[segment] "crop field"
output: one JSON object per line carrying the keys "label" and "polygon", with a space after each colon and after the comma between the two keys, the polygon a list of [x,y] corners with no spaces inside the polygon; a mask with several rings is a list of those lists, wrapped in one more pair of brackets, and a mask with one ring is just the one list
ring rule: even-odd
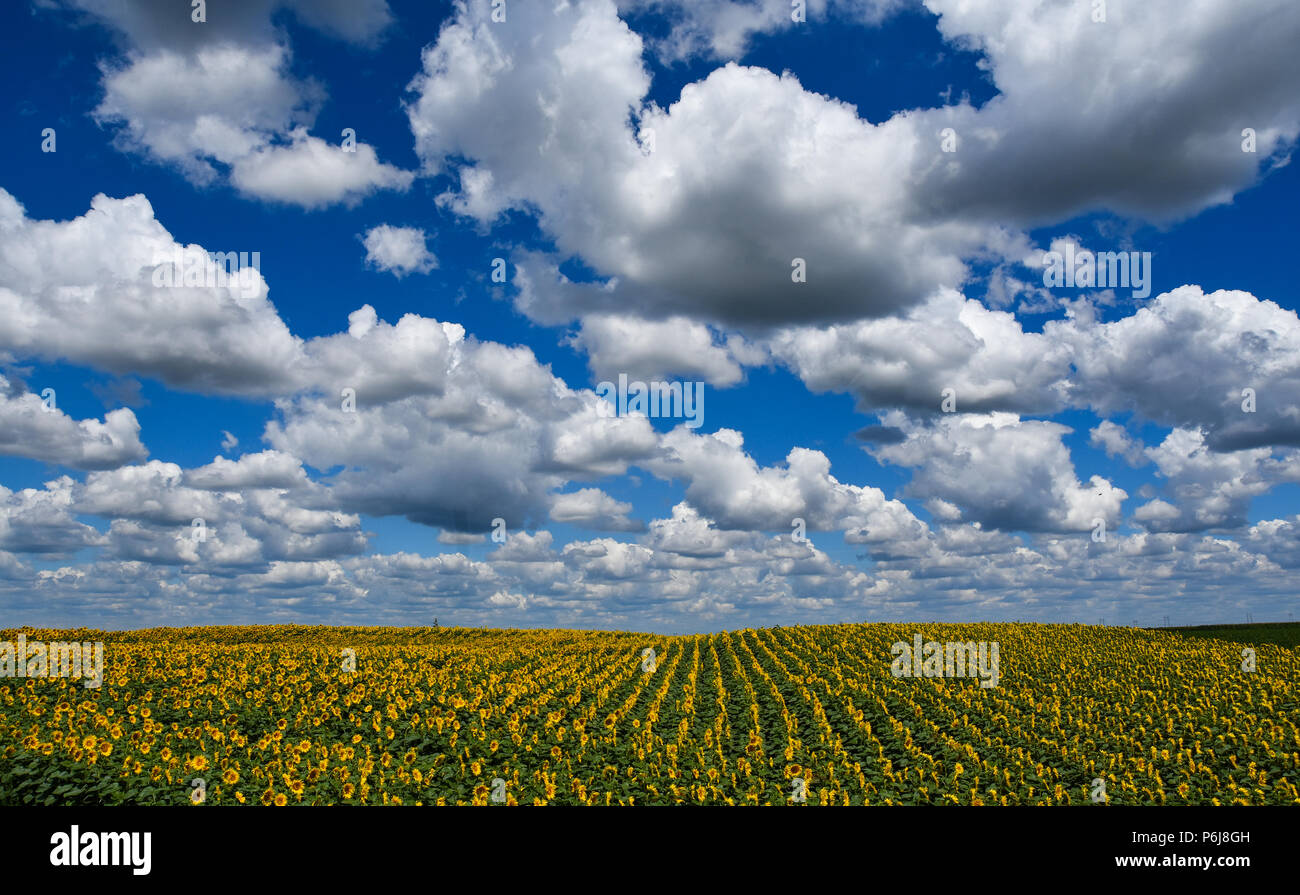
{"label": "crop field", "polygon": [[1202,637],[1237,642],[1248,645],[1265,643],[1291,647],[1300,647],[1300,622],[1267,623],[1224,625],[1213,625],[1158,629],[1172,632],[1185,637]]}
{"label": "crop field", "polygon": [[[381,805],[900,805],[1300,804],[1300,652],[1268,643],[1255,646],[1248,671],[1241,644],[1128,628],[1019,624],[860,624],[764,629],[675,637],[616,632],[418,628],[218,627],[120,632],[0,630],[0,641],[104,643],[101,686],[71,677],[10,674],[0,679],[0,804]],[[898,676],[897,644],[912,644],[918,635],[938,643],[996,644],[997,676]]]}

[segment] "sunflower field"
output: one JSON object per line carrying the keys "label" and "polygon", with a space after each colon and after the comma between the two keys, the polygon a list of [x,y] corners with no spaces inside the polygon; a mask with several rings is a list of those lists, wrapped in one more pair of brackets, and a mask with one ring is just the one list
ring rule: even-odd
{"label": "sunflower field", "polygon": [[[1265,643],[1253,648],[1253,671],[1244,670],[1243,644],[1138,629],[1026,624],[857,624],[759,629],[707,635],[663,636],[618,632],[434,628],[218,627],[115,632],[31,629],[0,631],[0,641],[103,641],[104,669],[101,687],[59,677],[0,677],[0,804],[347,805],[934,805],[1300,804],[1300,651]],[[890,645],[919,633],[928,640],[998,642],[1001,676],[991,688],[972,678],[894,677]]]}

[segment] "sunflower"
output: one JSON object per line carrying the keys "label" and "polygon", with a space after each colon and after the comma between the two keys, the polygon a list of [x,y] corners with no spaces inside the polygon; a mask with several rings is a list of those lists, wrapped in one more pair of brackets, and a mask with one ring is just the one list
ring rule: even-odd
{"label": "sunflower", "polygon": [[352,799],[355,792],[355,785],[349,782],[344,784],[342,788],[342,794],[345,799]]}
{"label": "sunflower", "polygon": [[287,797],[282,793],[277,793],[274,797],[273,804],[277,807],[284,807],[287,803]]}
{"label": "sunflower", "polygon": [[234,768],[229,768],[223,773],[222,780],[228,785],[233,785],[237,784],[240,778],[238,771]]}

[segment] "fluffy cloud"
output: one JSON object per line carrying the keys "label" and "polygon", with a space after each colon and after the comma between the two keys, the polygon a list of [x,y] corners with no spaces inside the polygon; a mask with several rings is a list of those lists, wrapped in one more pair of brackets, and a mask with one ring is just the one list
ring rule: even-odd
{"label": "fluffy cloud", "polygon": [[103,538],[97,530],[77,520],[74,505],[75,482],[65,476],[45,484],[45,489],[25,489],[15,492],[0,486],[0,550],[10,553],[26,553],[47,556],[69,556],[84,547],[103,544]]}
{"label": "fluffy cloud", "polygon": [[[65,223],[29,219],[15,198],[0,188],[0,348],[20,356],[67,361],[112,372],[153,376],[175,387],[223,393],[266,393],[286,389],[302,350],[269,301],[265,282],[252,267],[222,284],[216,264],[204,259],[201,270],[193,259],[208,257],[200,246],[181,246],[154,217],[152,206],[142,194],[118,200],[98,194],[85,215]],[[209,285],[184,285],[184,270],[193,267]],[[182,258],[182,270],[174,270],[176,257]]]}
{"label": "fluffy cloud", "polygon": [[1284,519],[1265,520],[1251,526],[1241,539],[1248,547],[1265,555],[1285,569],[1294,570],[1300,567],[1300,516]]}
{"label": "fluffy cloud", "polygon": [[1300,451],[1289,449],[1278,451],[1268,447],[1219,452],[1210,449],[1201,430],[1175,429],[1157,446],[1145,448],[1143,452],[1155,464],[1158,476],[1166,480],[1165,488],[1173,502],[1155,498],[1135,510],[1133,518],[1149,529],[1160,531],[1199,531],[1207,529],[1239,528],[1245,525],[1251,501],[1280,483],[1300,481]]}
{"label": "fluffy cloud", "polygon": [[427,236],[422,229],[410,227],[396,227],[383,223],[368,230],[363,237],[363,243],[366,250],[366,263],[379,269],[391,272],[399,278],[411,273],[427,273],[437,267],[437,260],[427,247]]}
{"label": "fluffy cloud", "polygon": [[[794,371],[810,389],[853,393],[863,409],[901,408],[913,415],[938,413],[943,389],[953,389],[958,412],[1054,413],[1070,407],[1089,409],[1104,417],[1126,414],[1163,426],[1204,430],[1207,446],[1217,451],[1300,444],[1300,319],[1295,312],[1241,291],[1206,292],[1190,284],[1156,296],[1129,315],[1102,323],[1093,304],[1083,301],[1072,304],[1063,319],[1048,321],[1038,333],[1026,331],[1017,318],[945,289],[905,316],[818,328],[798,327],[782,330],[766,342],[774,357]],[[1133,463],[1146,462],[1115,423],[1103,422],[1092,441]]]}
{"label": "fluffy cloud", "polygon": [[1090,444],[1103,449],[1108,457],[1120,456],[1133,467],[1147,462],[1140,442],[1130,437],[1125,428],[1111,421],[1104,421],[1090,431]]}
{"label": "fluffy cloud", "polygon": [[882,461],[915,468],[907,490],[909,496],[941,499],[961,509],[960,519],[999,529],[1054,532],[1090,530],[1100,518],[1111,528],[1117,527],[1126,492],[1095,474],[1086,485],[1078,480],[1068,449],[1060,439],[1071,429],[1058,423],[1020,419],[1013,414],[943,415],[922,426],[896,411],[886,415],[885,423],[904,432],[904,441],[872,447],[869,452]]}
{"label": "fluffy cloud", "polygon": [[[465,336],[461,326],[407,314],[396,326],[379,325],[374,310],[368,304],[350,315],[348,331],[307,341],[293,336],[270,301],[266,283],[251,265],[228,279],[203,246],[180,246],[154,217],[152,207],[144,196],[115,199],[96,195],[87,214],[68,222],[34,221],[9,193],[0,188],[0,348],[17,356],[66,361],[109,371],[155,377],[171,387],[211,393],[262,396],[354,388],[366,401],[387,400],[400,395],[441,392],[451,345]],[[501,373],[524,372],[524,389],[537,382],[540,370],[527,373],[506,362]],[[191,271],[198,275],[194,285],[186,285]]]}
{"label": "fluffy cloud", "polygon": [[[269,302],[259,275],[251,298],[234,286],[156,287],[149,261],[181,249],[158,224],[144,199],[96,199],[85,217],[64,224],[29,220],[9,194],[0,194],[0,225],[8,237],[0,254],[0,346],[19,355],[68,360],[117,372],[152,375],[173,386],[239,394],[277,394],[280,417],[267,430],[275,451],[234,462],[220,459],[186,477],[191,489],[167,525],[219,513],[200,493],[302,485],[301,460],[329,474],[330,500],[350,514],[401,515],[477,539],[497,515],[519,528],[556,518],[556,492],[572,482],[623,474],[633,463],[686,486],[686,499],[724,527],[784,531],[800,516],[812,530],[845,530],[849,542],[870,544],[917,535],[919,524],[905,506],[872,489],[840,483],[821,453],[796,448],[784,468],[760,468],[743,453],[739,433],[657,435],[644,419],[602,417],[592,392],[570,390],[526,350],[470,340],[459,325],[408,315],[389,325],[367,304],[350,315],[347,331],[306,341],[292,337]],[[1078,404],[1105,413],[1133,410],[1153,421],[1204,432],[1204,444],[1183,452],[1214,468],[1195,479],[1171,448],[1154,459],[1169,488],[1136,511],[1133,520],[1152,530],[1189,531],[1242,524],[1251,499],[1288,478],[1285,456],[1244,452],[1245,467],[1215,453],[1234,433],[1286,442],[1299,397],[1295,375],[1297,315],[1246,294],[1184,288],[1158,296],[1134,315],[1106,324],[1081,311],[1029,334],[1010,316],[943,290],[905,318],[782,331],[769,345],[814,388],[854,391],[867,405],[892,404],[932,417],[942,388],[954,387],[961,412],[1001,406],[1040,412]],[[997,424],[961,414],[928,424],[904,422],[864,433],[877,457],[915,469],[909,491],[941,521],[979,521],[988,527],[1050,531],[1088,529],[1098,517],[1115,525],[1124,493],[1102,481],[1078,482],[1057,424],[1014,420]],[[113,410],[102,423],[37,413],[34,395],[4,403],[31,431],[10,426],[10,450],[81,468],[105,468],[144,459],[136,421],[129,409]],[[584,336],[600,364],[622,342],[627,364],[647,370],[678,365],[670,348],[656,348],[629,319],[595,318]],[[706,328],[683,319],[646,331],[689,346],[693,337],[719,353],[695,352],[696,363],[722,382],[734,373]],[[559,497],[558,513],[598,529],[633,530],[636,526],[615,506],[579,506],[579,497]],[[135,546],[148,534],[120,524],[113,536],[119,555],[190,561],[187,550]],[[1134,460],[1150,456],[1105,422],[1093,440]],[[257,534],[241,523],[213,536],[237,556]],[[1237,397],[1239,381],[1256,384],[1257,413],[1245,413]],[[317,549],[284,541],[273,547],[288,557]],[[738,338],[726,342],[727,358],[755,350]],[[1007,455],[1019,456],[1020,477],[1006,480]],[[79,258],[81,266],[39,264],[39,258]]]}
{"label": "fluffy cloud", "polygon": [[[372,623],[408,623],[438,615],[451,624],[520,624],[582,627],[734,628],[754,619],[784,624],[910,617],[922,609],[937,618],[1062,618],[1090,621],[1130,622],[1136,599],[1147,622],[1166,612],[1188,622],[1239,609],[1261,612],[1284,607],[1291,593],[1285,569],[1296,566],[1296,520],[1273,520],[1252,526],[1241,542],[1182,534],[1114,534],[1101,544],[1085,536],[1041,536],[1033,542],[967,525],[941,526],[907,552],[880,552],[866,569],[838,563],[812,545],[750,532],[723,532],[682,503],[634,543],[600,537],[556,547],[546,533],[516,534],[485,562],[456,553],[428,556],[404,553],[335,559],[279,560],[217,574],[191,573],[164,563],[117,559],[32,573],[0,553],[0,580],[0,592],[9,604],[32,615],[93,624],[239,620],[252,613],[275,621],[366,620]],[[1250,582],[1250,601],[1224,596],[1225,584]]]}
{"label": "fluffy cloud", "polygon": [[407,190],[414,175],[378,161],[373,147],[357,142],[354,153],[307,134],[325,95],[319,84],[291,76],[291,51],[271,19],[279,7],[291,7],[303,22],[342,40],[371,45],[392,18],[383,0],[354,4],[269,0],[223,3],[210,22],[192,24],[189,11],[160,0],[133,6],[97,0],[69,0],[114,29],[127,48],[121,60],[103,65],[104,98],[93,113],[100,123],[119,126],[118,146],[176,167],[197,185],[211,184],[226,170],[237,189],[250,197],[314,208],[338,202],[351,204],[379,189]]}
{"label": "fluffy cloud", "polygon": [[222,0],[220,11],[201,24],[193,22],[191,8],[179,6],[169,0],[137,0],[129,4],[115,0],[61,0],[67,7],[83,12],[108,25],[132,45],[148,51],[170,46],[187,50],[214,42],[218,43],[245,40],[270,40],[278,33],[271,17],[281,10],[290,11],[306,24],[340,39],[366,46],[377,39],[393,20],[386,0]]}
{"label": "fluffy cloud", "polygon": [[644,524],[627,516],[633,509],[632,504],[616,500],[599,489],[585,488],[575,492],[556,495],[551,504],[550,518],[557,522],[583,525],[597,530],[618,531],[637,531],[644,528]]}
{"label": "fluffy cloud", "polygon": [[[928,1],[948,41],[978,49],[1000,94],[985,105],[905,111],[876,124],[789,76],[730,64],[685,87],[668,109],[651,104],[642,42],[603,0],[563,4],[512,4],[508,23],[487,23],[484,4],[461,7],[424,54],[407,111],[424,172],[452,177],[440,205],[487,227],[508,210],[536,214],[549,254],[515,251],[517,306],[537,321],[579,324],[572,339],[599,378],[695,376],[719,387],[740,383],[746,367],[776,359],[814,390],[849,392],[882,420],[859,433],[876,459],[912,470],[905,494],[925,504],[931,524],[882,490],[839,480],[824,452],[791,444],[783,462],[761,466],[736,430],[659,432],[642,418],[606,418],[592,392],[571,388],[527,349],[477,341],[458,324],[409,314],[389,324],[365,304],[334,334],[301,340],[284,325],[259,274],[251,286],[156,286],[157,262],[179,248],[143,198],[96,198],[86,216],[65,222],[30,220],[10,194],[0,191],[0,353],[153,377],[174,388],[276,400],[264,450],[191,468],[146,459],[133,412],[122,408],[94,421],[37,413],[34,396],[0,390],[6,451],[92,471],[0,497],[0,599],[62,620],[227,618],[412,620],[442,610],[451,622],[669,626],[916,616],[1058,617],[1064,605],[1091,619],[1133,605],[1194,616],[1230,581],[1264,605],[1283,606],[1297,554],[1294,519],[1246,524],[1253,498],[1296,476],[1300,326],[1294,313],[1245,293],[1179,288],[1105,323],[1098,296],[1071,303],[1039,332],[954,290],[975,269],[992,269],[987,305],[1054,303],[1017,276],[1035,254],[1024,230],[1100,208],[1162,221],[1226,201],[1283,158],[1298,129],[1297,13],[1279,2],[1111,5],[1109,23],[1089,22],[1086,4]],[[371,46],[390,20],[385,3],[232,2],[206,32],[158,7],[81,0],[124,36],[122,58],[105,66],[100,121],[118,125],[121,143],[206,184],[225,176],[245,194],[314,208],[410,185],[413,175],[309,134],[323,93],[298,71],[273,13],[287,7],[308,25]],[[667,9],[672,19],[662,58],[739,55],[753,34],[787,27],[788,5],[628,0],[623,10]],[[1117,532],[1127,494],[1101,477],[1079,479],[1059,423],[1021,418],[1069,408],[1095,410],[1094,446],[1156,471],[1131,519],[1143,532]],[[368,554],[363,512],[438,526],[442,544],[481,544],[494,516],[507,519],[509,539],[489,552]],[[423,230],[382,226],[366,233],[367,262],[400,275],[433,268]],[[642,524],[603,480],[640,468],[684,492],[669,516]],[[810,3],[810,15],[870,20],[893,3]],[[1107,417],[1120,414],[1172,430],[1151,448]],[[1253,16],[1272,24],[1249,55],[1234,51]],[[539,526],[553,522],[602,533],[561,544]],[[1260,153],[1240,152],[1242,121],[1258,130]],[[570,283],[559,268],[574,258],[596,278]],[[96,560],[55,569],[40,566],[93,549]],[[1096,517],[1113,529],[1104,543],[1086,536]],[[937,413],[945,388],[954,389],[958,414]],[[941,152],[941,128],[955,128],[957,152]],[[807,283],[791,280],[794,259],[806,261]],[[866,552],[846,563],[840,536]],[[1151,45],[1154,25],[1168,25],[1173,38]],[[804,519],[810,538],[791,538],[794,519]]]}
{"label": "fluffy cloud", "polygon": [[264,451],[256,454],[246,454],[233,461],[223,457],[215,457],[209,465],[186,471],[185,480],[192,487],[208,490],[231,490],[281,488],[297,488],[307,484],[307,477],[299,459],[276,451]]}
{"label": "fluffy cloud", "polygon": [[[1238,4],[1156,2],[1114,9],[1111,21],[1092,24],[1086,5],[929,2],[946,40],[978,49],[1001,94],[978,109],[968,104],[902,112],[876,125],[860,118],[852,106],[806,91],[795,77],[729,64],[684,88],[667,110],[644,102],[650,81],[641,61],[642,43],[605,0],[513,9],[508,23],[490,23],[485,6],[463,6],[426,51],[408,112],[418,152],[428,172],[451,171],[461,184],[439,202],[487,224],[508,208],[534,211],[562,257],[577,256],[597,272],[601,285],[567,283],[555,276],[555,266],[521,257],[520,306],[531,316],[553,322],[633,303],[647,319],[683,315],[702,321],[759,328],[776,324],[856,320],[906,312],[943,286],[960,286],[972,260],[1018,263],[1028,255],[1023,230],[1100,208],[1160,221],[1223,202],[1252,183],[1300,131],[1300,69],[1289,47],[1300,32],[1300,15],[1283,0]],[[1265,41],[1240,54],[1241,39],[1261,20],[1276,22]],[[1241,121],[1254,121],[1259,152],[1241,152]],[[1177,40],[1151,45],[1150,32],[1174,22]],[[944,153],[939,133],[951,126],[958,150]],[[795,258],[807,262],[807,282],[791,282]]]}
{"label": "fluffy cloud", "polygon": [[92,419],[76,421],[57,408],[57,402],[50,408],[38,394],[20,391],[17,385],[0,374],[0,454],[25,457],[82,469],[106,469],[145,459],[148,453],[139,438],[140,426],[133,412],[128,407],[110,411],[102,422]]}
{"label": "fluffy cloud", "polygon": [[[158,286],[156,274],[181,248],[161,226],[143,196],[118,201],[97,196],[88,215],[65,224],[29,220],[12,197],[0,191],[0,227],[7,236],[0,248],[0,351],[156,377],[170,386],[217,393],[278,396],[284,420],[267,431],[285,457],[267,458],[259,469],[242,459],[237,470],[221,459],[193,475],[200,488],[249,486],[247,475],[301,475],[286,457],[302,458],[318,469],[347,468],[335,476],[338,498],[382,515],[401,514],[464,531],[500,514],[516,525],[548,518],[552,492],[572,479],[617,474],[655,449],[654,432],[643,418],[605,419],[593,392],[572,392],[525,349],[467,340],[461,326],[408,314],[395,324],[382,323],[369,305],[351,314],[347,331],[305,342],[293,336],[270,304],[261,275],[253,276],[254,295],[235,285]],[[42,457],[87,468],[143,458],[134,416],[128,408],[111,412],[104,423],[40,417],[39,425],[79,428],[82,448],[42,449]],[[186,507],[185,520],[207,514],[201,507]],[[355,401],[357,414],[343,412],[344,401]],[[515,479],[502,475],[505,469],[520,470]]]}
{"label": "fluffy cloud", "polygon": [[[599,4],[586,2],[561,15],[516,22],[503,31],[484,23],[449,25],[425,56],[425,73],[413,84],[420,97],[409,109],[419,154],[432,170],[453,154],[477,160],[461,173],[461,191],[447,200],[453,209],[488,223],[506,208],[536,207],[562,252],[579,255],[600,273],[618,278],[618,289],[572,290],[553,283],[549,271],[523,264],[543,295],[526,298],[523,308],[540,319],[562,319],[566,306],[598,303],[610,312],[632,302],[647,317],[687,314],[730,324],[879,316],[908,306],[917,295],[965,278],[962,256],[986,245],[983,230],[950,223],[913,227],[907,220],[905,183],[916,140],[905,119],[876,127],[859,120],[852,107],[802,90],[796,78],[730,65],[687,87],[670,110],[638,107],[648,85],[640,60],[640,40]],[[585,128],[554,128],[551,113],[592,122]],[[556,56],[536,56],[529,48],[539,30]],[[543,83],[548,101],[540,104],[523,84]],[[624,123],[637,110],[641,130],[634,134]],[[602,66],[599,80],[588,75],[585,66]],[[806,282],[795,282],[796,267],[806,267]],[[575,159],[598,158],[601,164],[575,165]],[[654,151],[642,146],[652,130]],[[523,145],[541,147],[523,155]]]}
{"label": "fluffy cloud", "polygon": [[1134,411],[1143,418],[1169,427],[1204,428],[1210,446],[1227,451],[1264,445],[1300,445],[1300,319],[1295,312],[1244,292],[1222,290],[1207,294],[1199,287],[1187,285],[1158,296],[1134,314],[1102,325],[1082,317],[1045,327],[1045,332],[1071,347],[1071,361],[1077,369],[1070,402],[1090,407],[1101,416]]}
{"label": "fluffy cloud", "polygon": [[[618,0],[619,12],[633,15],[651,11],[669,16],[671,26],[667,36],[652,43],[658,54],[666,62],[680,61],[695,55],[702,55],[718,58],[737,58],[744,53],[753,37],[799,26],[794,19],[794,6],[787,0],[756,0],[750,3],[739,0]],[[873,25],[879,23],[891,13],[906,6],[908,0],[809,0],[803,5],[807,27],[824,26],[828,18]]]}
{"label": "fluffy cloud", "polygon": [[189,178],[200,184],[211,183],[219,174],[212,161],[229,165],[268,144],[274,134],[288,131],[296,121],[314,119],[314,106],[320,102],[319,90],[295,83],[284,74],[288,63],[288,49],[274,44],[256,47],[229,44],[200,47],[191,54],[162,50],[146,55],[135,54],[121,67],[105,71],[105,97],[94,113],[101,123],[124,125],[119,140],[123,147],[148,154],[156,161],[177,165]]}
{"label": "fluffy cloud", "polygon": [[187,476],[177,465],[157,462],[92,475],[72,493],[77,510],[111,519],[105,554],[107,558],[187,566],[190,574],[263,566],[269,563],[313,561],[362,553],[367,541],[359,529],[359,517],[334,510],[325,491],[301,478],[291,488],[257,473],[265,470],[266,456],[251,455],[247,469],[226,470],[228,482],[245,479],[239,490],[212,490],[187,486]]}
{"label": "fluffy cloud", "polygon": [[645,381],[662,380],[674,376],[699,377],[710,385],[725,387],[737,384],[743,377],[742,364],[755,365],[762,362],[763,352],[735,333],[726,339],[716,337],[708,326],[680,317],[659,321],[647,320],[631,315],[599,314],[585,317],[572,343],[586,354],[595,379],[617,381],[619,374],[626,374],[630,379]]}
{"label": "fluffy cloud", "polygon": [[293,204],[309,209],[319,208],[338,202],[353,206],[363,198],[380,189],[407,190],[414,179],[414,174],[380,162],[373,147],[360,143],[350,150],[309,135],[301,127],[290,134],[288,143],[261,147],[235,160],[231,176],[232,183],[242,192],[255,198]]}
{"label": "fluffy cloud", "polygon": [[830,474],[830,462],[822,452],[797,447],[790,452],[783,467],[761,467],[743,451],[743,435],[729,428],[701,437],[680,426],[664,437],[662,455],[642,465],[661,477],[685,482],[687,502],[725,528],[793,533],[796,519],[802,519],[806,531],[846,530],[848,540],[859,543],[921,536],[924,526],[902,502],[887,499],[879,488],[843,484]]}
{"label": "fluffy cloud", "polygon": [[[958,149],[944,160],[932,159],[919,173],[918,186],[930,214],[986,217],[1032,225],[1066,220],[1082,212],[1101,209],[1156,220],[1176,218],[1225,201],[1257,180],[1261,165],[1300,134],[1300,65],[1289,48],[1300,35],[1300,12],[1285,0],[1259,0],[1226,6],[1211,0],[1108,3],[1105,22],[1094,22],[1091,4],[1060,2],[1027,4],[1012,0],[974,4],[960,0],[924,0],[946,41],[979,51],[1000,95],[978,109],[965,105],[923,112],[917,125],[928,137],[947,125],[958,134]],[[1257,154],[1241,152],[1242,130],[1247,125],[1257,130]],[[1163,36],[1157,43],[1149,38],[1157,29]],[[1250,53],[1239,50],[1249,40]]]}
{"label": "fluffy cloud", "polygon": [[395,326],[377,321],[372,308],[352,315],[350,331],[313,346],[314,376],[354,391],[354,406],[336,397],[338,387],[278,402],[282,419],[268,425],[266,437],[272,446],[323,471],[343,467],[329,476],[332,496],[354,512],[406,516],[414,521],[459,531],[488,531],[492,518],[503,517],[512,529],[541,523],[549,517],[552,491],[573,480],[625,473],[627,466],[655,451],[656,437],[646,418],[605,418],[593,391],[571,391],[527,350],[466,339],[461,328],[409,315]]}
{"label": "fluffy cloud", "polygon": [[774,355],[798,374],[809,388],[819,391],[841,391],[853,394],[864,408],[895,407],[924,412],[939,412],[944,390],[953,389],[958,410],[976,412],[999,410],[1027,413],[1053,412],[1065,406],[1071,357],[1069,344],[1044,333],[1026,332],[1015,316],[1005,311],[995,311],[952,290],[941,290],[904,316],[823,327],[798,327],[779,331],[769,342]]}

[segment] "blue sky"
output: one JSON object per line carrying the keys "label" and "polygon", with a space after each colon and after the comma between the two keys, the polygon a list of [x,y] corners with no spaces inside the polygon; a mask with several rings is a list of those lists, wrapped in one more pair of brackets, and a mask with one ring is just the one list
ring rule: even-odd
{"label": "blue sky", "polygon": [[[1289,162],[1300,123],[1299,13],[1288,3],[1176,4],[812,0],[802,18],[785,0],[645,0],[469,4],[231,0],[202,7],[159,0],[33,0],[0,11],[7,134],[0,151],[0,597],[7,622],[99,626],[287,622],[601,627],[678,632],[777,624],[928,618],[1209,622],[1288,617],[1296,602],[1288,579],[1300,560],[1300,327],[1291,277],[1298,172]],[[1149,294],[1118,283],[1074,289],[1045,285],[1042,258],[1065,245],[1150,258]],[[703,418],[610,416],[592,390],[619,377],[700,387]],[[159,264],[179,247],[258,254],[256,286],[159,286]]]}

